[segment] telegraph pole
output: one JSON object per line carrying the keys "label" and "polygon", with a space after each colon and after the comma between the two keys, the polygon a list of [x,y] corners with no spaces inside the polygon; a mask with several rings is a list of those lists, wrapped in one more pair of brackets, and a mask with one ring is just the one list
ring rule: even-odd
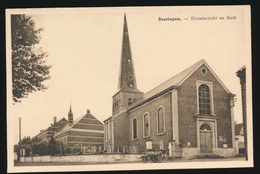
{"label": "telegraph pole", "polygon": [[19,117],[19,137],[18,148],[17,155],[18,157],[18,161],[20,161],[20,147],[21,143],[20,145],[21,141],[21,117]]}
{"label": "telegraph pole", "polygon": [[19,117],[19,143],[21,140],[21,117]]}

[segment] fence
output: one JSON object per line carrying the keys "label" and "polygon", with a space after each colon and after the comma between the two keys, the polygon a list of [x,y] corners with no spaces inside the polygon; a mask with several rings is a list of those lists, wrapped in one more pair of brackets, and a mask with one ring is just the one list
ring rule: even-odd
{"label": "fence", "polygon": [[[113,144],[106,144],[104,147],[104,152],[107,153],[121,153],[125,154],[126,153],[130,154],[143,153],[148,149],[169,149],[168,144],[165,144],[163,140],[158,140],[160,141],[146,141],[146,143],[144,147],[140,147],[140,144],[130,144],[129,146],[125,144],[125,145],[118,146]],[[181,150],[180,148],[176,149],[177,151]]]}
{"label": "fence", "polygon": [[138,146],[134,145],[127,146],[127,145],[113,147],[115,148],[113,150],[111,145],[107,145],[105,146],[104,147],[104,153],[115,153],[130,154],[134,154],[139,153],[138,148]]}

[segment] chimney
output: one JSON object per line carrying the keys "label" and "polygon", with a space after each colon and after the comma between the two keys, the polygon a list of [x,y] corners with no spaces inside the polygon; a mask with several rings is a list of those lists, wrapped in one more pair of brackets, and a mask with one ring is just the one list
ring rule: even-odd
{"label": "chimney", "polygon": [[54,117],[54,123],[55,125],[57,121],[57,117]]}
{"label": "chimney", "polygon": [[87,114],[90,114],[90,111],[91,110],[87,109]]}

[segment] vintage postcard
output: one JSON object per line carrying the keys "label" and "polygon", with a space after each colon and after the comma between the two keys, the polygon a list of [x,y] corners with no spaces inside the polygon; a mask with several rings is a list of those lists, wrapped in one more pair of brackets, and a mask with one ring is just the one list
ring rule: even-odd
{"label": "vintage postcard", "polygon": [[236,6],[185,6],[145,7],[106,7],[84,8],[48,8],[6,9],[6,30],[7,94],[8,172],[99,171],[216,168],[234,168],[253,167],[253,147],[251,65],[251,27],[250,6],[240,5]]}

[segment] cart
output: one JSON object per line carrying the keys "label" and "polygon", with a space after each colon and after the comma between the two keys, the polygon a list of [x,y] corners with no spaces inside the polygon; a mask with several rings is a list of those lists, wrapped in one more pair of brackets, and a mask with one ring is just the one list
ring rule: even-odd
{"label": "cart", "polygon": [[169,155],[168,151],[170,150],[164,149],[149,149],[145,151],[145,155],[143,156],[142,157],[142,161],[145,162],[151,161],[156,162],[166,162],[168,158],[168,153]]}

